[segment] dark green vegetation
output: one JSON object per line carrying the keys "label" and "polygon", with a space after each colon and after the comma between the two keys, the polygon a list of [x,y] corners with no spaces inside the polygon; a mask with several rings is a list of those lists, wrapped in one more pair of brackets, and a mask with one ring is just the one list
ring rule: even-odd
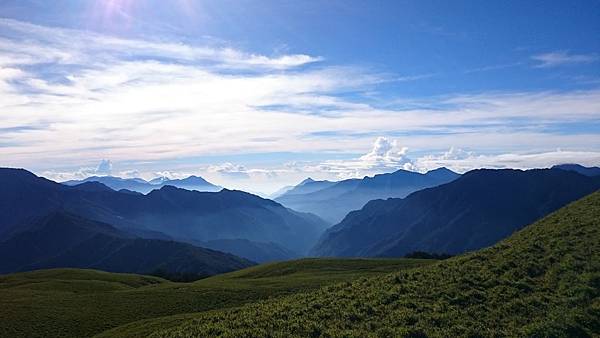
{"label": "dark green vegetation", "polygon": [[447,254],[443,254],[429,253],[420,251],[416,251],[408,254],[403,257],[408,258],[429,259],[433,259],[440,260],[447,259],[453,257],[452,255]]}
{"label": "dark green vegetation", "polygon": [[362,277],[382,275],[390,272],[435,263],[429,260],[405,259],[305,259],[295,261],[265,264],[205,279],[192,283],[175,283],[155,277],[109,273],[90,270],[62,269],[37,271],[0,276],[0,337],[81,337],[94,335],[112,328],[117,328],[106,333],[106,337],[123,336],[146,336],[154,331],[178,325],[197,312],[238,306],[250,302],[311,290],[337,282],[350,281]]}
{"label": "dark green vegetation", "polygon": [[575,172],[556,169],[512,170],[484,170],[472,170],[449,183],[415,192],[403,199],[374,200],[368,203],[363,209],[349,213],[342,222],[330,228],[324,233],[312,252],[313,256],[401,257],[411,252],[422,251],[431,253],[458,254],[490,246],[509,236],[514,232],[571,202],[600,189],[600,177],[588,177]]}
{"label": "dark green vegetation", "polygon": [[295,210],[312,213],[334,224],[340,222],[349,211],[360,209],[369,201],[375,199],[383,199],[393,197],[404,197],[415,191],[449,182],[461,176],[445,168],[439,168],[423,174],[404,170],[357,179],[349,179],[338,182],[306,180],[275,199],[282,204]]}
{"label": "dark green vegetation", "polygon": [[455,257],[421,268],[401,271],[377,278],[363,278],[355,281],[325,287],[316,291],[258,303],[235,309],[203,313],[179,326],[156,332],[154,337],[206,337],[211,336],[244,337],[317,336],[384,337],[498,337],[502,336],[521,337],[587,337],[600,335],[600,191],[559,210],[492,247],[473,253]]}
{"label": "dark green vegetation", "polygon": [[124,272],[157,275],[171,280],[184,281],[194,280],[255,265],[254,263],[230,254],[194,246],[190,244],[166,240],[136,238],[109,225],[62,212],[54,212],[34,223],[27,229],[0,243],[0,273],[64,267],[77,268],[91,268],[114,272]]}

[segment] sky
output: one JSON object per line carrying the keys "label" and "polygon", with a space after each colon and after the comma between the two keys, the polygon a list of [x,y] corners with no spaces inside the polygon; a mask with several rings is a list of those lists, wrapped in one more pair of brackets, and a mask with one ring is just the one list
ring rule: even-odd
{"label": "sky", "polygon": [[194,174],[226,187],[267,194],[305,178],[337,180],[405,169],[423,172],[443,165],[460,173],[476,168],[535,168],[570,162],[600,166],[600,1],[388,1],[112,0],[66,1],[0,0],[0,167],[23,167],[43,176],[59,181],[97,175],[151,178],[159,176],[178,178]]}

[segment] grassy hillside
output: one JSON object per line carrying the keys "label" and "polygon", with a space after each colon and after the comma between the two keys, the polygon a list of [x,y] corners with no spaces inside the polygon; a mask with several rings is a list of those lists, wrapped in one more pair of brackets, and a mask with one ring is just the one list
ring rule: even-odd
{"label": "grassy hillside", "polygon": [[508,239],[488,249],[442,261],[427,267],[396,272],[383,277],[367,278],[326,287],[316,291],[248,305],[240,308],[201,314],[179,326],[156,332],[155,337],[200,337],[221,335],[229,337],[304,336],[409,336],[413,337],[436,336],[517,336],[556,337],[560,336],[585,337],[600,335],[600,191],[567,206],[517,233]]}
{"label": "grassy hillside", "polygon": [[[90,336],[128,323],[132,324],[111,332],[108,336],[127,335],[131,333],[143,336],[156,330],[180,324],[191,316],[185,314],[236,306],[255,301],[313,289],[336,282],[353,280],[363,276],[373,276],[432,263],[432,261],[409,259],[359,259],[351,260],[305,259],[295,261],[266,264],[201,280],[193,283],[175,283],[155,277],[109,273],[91,270],[66,269],[46,270],[0,276],[0,337],[77,337]],[[154,321],[155,327],[144,322],[136,323],[132,322],[164,316],[173,316]]]}

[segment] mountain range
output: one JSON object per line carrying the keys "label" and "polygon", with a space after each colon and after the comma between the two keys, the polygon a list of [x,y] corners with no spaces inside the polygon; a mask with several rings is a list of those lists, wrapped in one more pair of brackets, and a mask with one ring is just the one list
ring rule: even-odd
{"label": "mountain range", "polygon": [[306,180],[274,200],[295,210],[312,213],[331,223],[339,223],[348,212],[362,208],[369,200],[394,197],[404,197],[415,191],[449,182],[459,177],[460,175],[446,168],[440,168],[428,172],[424,174],[405,170],[399,170],[392,173],[381,174],[361,179],[349,179],[338,182]]}
{"label": "mountain range", "polygon": [[[278,203],[243,192],[223,189],[219,192],[205,192],[191,191],[170,186],[164,186],[145,195],[127,190],[116,191],[98,182],[87,182],[74,186],[63,185],[37,176],[23,169],[0,168],[0,220],[0,243],[12,239],[26,231],[34,224],[47,215],[57,211],[80,217],[91,222],[100,222],[136,238],[186,242],[196,246],[204,244],[211,248],[232,253],[241,253],[251,260],[269,261],[285,259],[306,253],[326,227],[326,222],[313,215],[294,211],[284,207]],[[122,234],[116,237],[124,238]]]}
{"label": "mountain range", "polygon": [[559,208],[600,188],[600,176],[590,177],[571,171],[556,169],[537,169],[524,171],[511,169],[499,170],[472,170],[449,183],[415,192],[403,199],[397,198],[370,201],[360,210],[349,213],[343,221],[327,230],[310,253],[316,256],[402,256],[414,251],[423,251],[431,253],[456,254],[489,246],[510,235],[515,231]]}
{"label": "mountain range", "polygon": [[62,182],[63,184],[71,186],[79,185],[83,183],[92,182],[99,182],[114,190],[127,190],[146,194],[153,190],[158,189],[164,186],[172,186],[189,190],[212,192],[220,191],[222,187],[213,184],[198,176],[192,176],[182,179],[170,179],[166,177],[158,177],[149,181],[139,178],[123,178],[111,176],[92,176],[81,180],[73,180]]}
{"label": "mountain range", "polygon": [[64,267],[101,269],[107,271],[158,275],[175,280],[185,280],[196,279],[248,267],[256,263],[226,253],[198,247],[189,244],[172,241],[151,239],[143,239],[117,229],[107,224],[90,220],[58,210],[40,218],[29,226],[4,241],[0,242],[0,257],[5,257],[0,262],[0,273]]}

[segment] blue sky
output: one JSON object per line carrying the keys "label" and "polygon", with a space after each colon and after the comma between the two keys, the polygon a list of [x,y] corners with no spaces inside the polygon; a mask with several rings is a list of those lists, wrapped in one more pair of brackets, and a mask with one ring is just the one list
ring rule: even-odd
{"label": "blue sky", "polygon": [[176,176],[199,174],[224,186],[267,192],[307,177],[337,179],[392,171],[400,168],[423,171],[443,165],[459,171],[482,167],[543,167],[566,161],[600,165],[600,1],[211,1],[175,0],[169,2],[142,0],[52,1],[5,1],[0,1],[0,165],[26,167],[58,181],[98,173],[98,162],[111,160],[111,175],[152,177],[161,174]]}

